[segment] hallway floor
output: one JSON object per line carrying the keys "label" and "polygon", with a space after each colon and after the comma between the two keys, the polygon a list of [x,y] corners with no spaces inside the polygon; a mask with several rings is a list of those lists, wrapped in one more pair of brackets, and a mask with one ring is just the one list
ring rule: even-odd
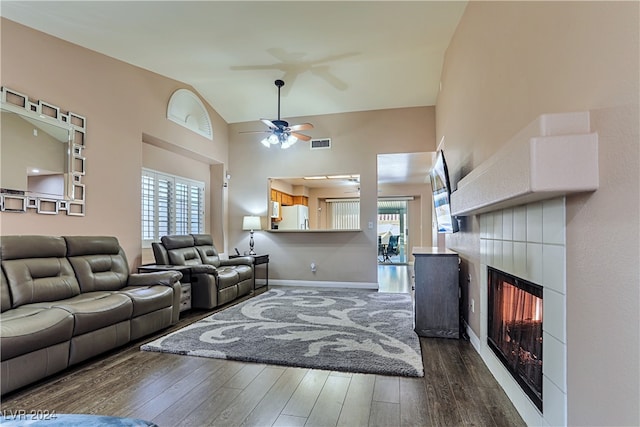
{"label": "hallway floor", "polygon": [[400,293],[412,293],[413,285],[414,281],[413,276],[413,265],[401,264],[378,264],[378,276],[379,292]]}

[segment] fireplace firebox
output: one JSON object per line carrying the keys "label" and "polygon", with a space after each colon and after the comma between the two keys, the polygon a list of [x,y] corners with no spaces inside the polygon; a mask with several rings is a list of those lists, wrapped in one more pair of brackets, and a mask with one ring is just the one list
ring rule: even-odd
{"label": "fireplace firebox", "polygon": [[488,345],[540,411],[542,411],[542,342],[543,298],[542,287],[494,268],[488,267]]}

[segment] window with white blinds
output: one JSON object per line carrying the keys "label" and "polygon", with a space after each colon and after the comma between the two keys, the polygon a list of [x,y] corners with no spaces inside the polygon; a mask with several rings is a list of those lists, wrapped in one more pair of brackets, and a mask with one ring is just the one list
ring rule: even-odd
{"label": "window with white blinds", "polygon": [[154,241],[159,241],[162,236],[172,234],[204,233],[204,183],[143,168],[142,172],[141,189],[142,213],[142,236],[143,244],[146,248]]}
{"label": "window with white blinds", "polygon": [[360,229],[360,201],[356,199],[346,199],[342,200],[338,199],[326,199],[327,207],[331,223],[329,228],[334,229]]}

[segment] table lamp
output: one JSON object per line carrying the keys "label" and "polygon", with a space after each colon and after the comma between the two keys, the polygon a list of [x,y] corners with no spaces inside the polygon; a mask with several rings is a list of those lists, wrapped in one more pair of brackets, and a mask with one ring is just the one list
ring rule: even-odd
{"label": "table lamp", "polygon": [[243,216],[243,225],[242,230],[250,230],[250,244],[249,242],[250,248],[249,255],[256,255],[256,252],[254,250],[254,239],[253,235],[255,230],[261,230],[261,221],[259,216]]}

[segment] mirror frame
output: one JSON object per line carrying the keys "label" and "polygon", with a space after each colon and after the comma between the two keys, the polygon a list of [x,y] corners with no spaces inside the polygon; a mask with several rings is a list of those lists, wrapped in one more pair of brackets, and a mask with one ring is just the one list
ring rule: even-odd
{"label": "mirror frame", "polygon": [[86,129],[86,118],[72,112],[63,113],[59,107],[42,101],[32,101],[25,95],[5,87],[1,87],[0,109],[43,122],[67,130],[69,137],[68,145],[67,174],[65,181],[65,193],[63,199],[59,199],[29,196],[27,191],[7,189],[3,188],[0,194],[0,212],[26,212],[33,209],[40,214],[54,215],[63,212],[71,216],[85,216],[85,207],[86,189],[83,179],[86,173],[86,157],[84,156]]}

